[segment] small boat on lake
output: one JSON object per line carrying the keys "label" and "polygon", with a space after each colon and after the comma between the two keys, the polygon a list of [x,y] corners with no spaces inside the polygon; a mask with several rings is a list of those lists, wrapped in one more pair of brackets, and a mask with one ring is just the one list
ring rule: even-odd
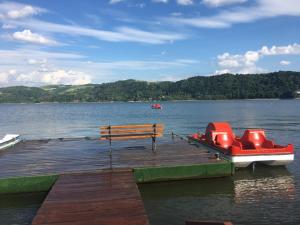
{"label": "small boat on lake", "polygon": [[286,165],[294,160],[294,148],[292,144],[284,146],[276,144],[271,140],[267,140],[264,129],[247,129],[241,137],[236,136],[232,130],[230,125],[225,122],[212,122],[214,123],[209,123],[206,129],[205,134],[201,134],[197,133],[192,135],[188,137],[189,139],[211,147],[219,152],[221,152],[224,157],[229,159],[234,163],[236,167],[246,167],[255,162],[259,162],[264,164],[273,166],[278,165]]}
{"label": "small boat on lake", "polygon": [[162,109],[162,108],[161,104],[157,104],[159,103],[155,104],[152,104],[151,107],[153,109]]}
{"label": "small boat on lake", "polygon": [[8,134],[4,136],[5,137],[0,140],[0,150],[3,150],[15,145],[21,141],[20,135],[16,134]]}

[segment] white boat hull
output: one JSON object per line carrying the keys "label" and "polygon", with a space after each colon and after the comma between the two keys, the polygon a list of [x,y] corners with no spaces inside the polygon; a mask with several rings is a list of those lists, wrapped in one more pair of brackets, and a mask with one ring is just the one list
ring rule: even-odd
{"label": "white boat hull", "polygon": [[11,147],[15,145],[21,141],[20,136],[18,135],[11,135],[7,138],[2,138],[4,139],[0,140],[0,150],[3,150]]}
{"label": "white boat hull", "polygon": [[294,154],[281,154],[279,155],[259,155],[239,156],[228,156],[228,159],[232,162],[233,162],[236,167],[246,167],[253,163],[254,162],[258,162],[266,165],[273,166],[281,166],[286,165],[293,161],[294,159]]}

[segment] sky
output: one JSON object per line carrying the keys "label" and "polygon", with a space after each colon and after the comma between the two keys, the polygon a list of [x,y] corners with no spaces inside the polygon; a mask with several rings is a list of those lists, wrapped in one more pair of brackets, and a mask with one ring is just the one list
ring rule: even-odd
{"label": "sky", "polygon": [[300,0],[88,0],[84,1],[66,0],[38,0],[0,1],[0,87],[17,85],[36,86],[55,84],[67,84],[78,85],[92,83],[105,83],[128,79],[151,81],[175,81],[198,75],[208,76],[226,73],[263,73],[283,70],[300,71]]}

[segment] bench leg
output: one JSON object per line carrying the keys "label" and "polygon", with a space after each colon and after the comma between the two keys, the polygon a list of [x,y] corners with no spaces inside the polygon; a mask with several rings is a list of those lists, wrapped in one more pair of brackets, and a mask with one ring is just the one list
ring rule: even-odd
{"label": "bench leg", "polygon": [[110,144],[109,153],[111,157],[112,154],[112,148]]}
{"label": "bench leg", "polygon": [[112,154],[110,154],[110,169],[112,169]]}
{"label": "bench leg", "polygon": [[110,147],[109,151],[110,161],[110,167],[112,170],[112,147],[111,138],[110,140]]}
{"label": "bench leg", "polygon": [[152,151],[155,152],[156,152],[156,138],[154,137],[152,137]]}

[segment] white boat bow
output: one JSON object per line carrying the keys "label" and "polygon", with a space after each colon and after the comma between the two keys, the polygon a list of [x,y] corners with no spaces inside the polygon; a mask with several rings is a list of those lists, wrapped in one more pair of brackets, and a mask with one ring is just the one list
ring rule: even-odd
{"label": "white boat bow", "polygon": [[8,134],[4,136],[5,137],[0,140],[0,150],[2,150],[10,147],[16,144],[21,141],[20,136],[21,135],[15,134]]}

